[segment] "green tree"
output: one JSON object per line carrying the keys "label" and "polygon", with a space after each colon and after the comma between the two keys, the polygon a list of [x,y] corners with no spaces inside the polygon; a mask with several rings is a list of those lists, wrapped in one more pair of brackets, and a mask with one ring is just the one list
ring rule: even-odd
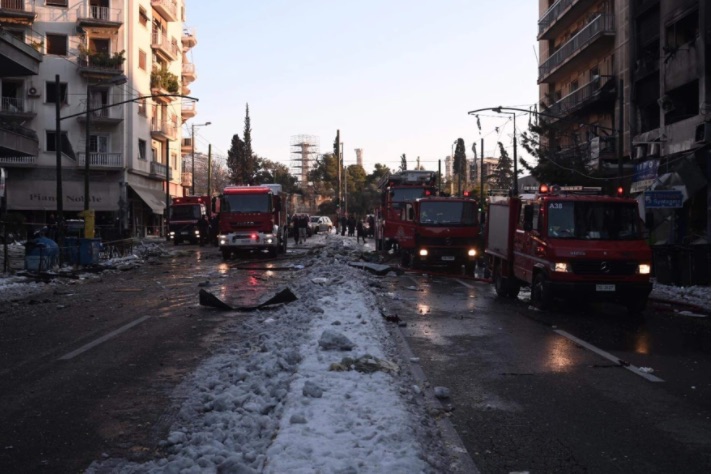
{"label": "green tree", "polygon": [[238,134],[234,134],[232,138],[230,149],[228,151],[227,164],[229,181],[234,184],[244,184],[243,177],[245,173],[243,169],[244,163],[245,144],[240,138]]}
{"label": "green tree", "polygon": [[256,166],[256,160],[252,150],[251,135],[251,122],[249,112],[249,104],[246,104],[246,110],[243,135],[244,141],[244,156],[243,177],[243,181],[245,184],[253,182],[257,171]]}
{"label": "green tree", "polygon": [[401,158],[401,163],[399,169],[399,171],[405,171],[408,169],[407,164],[406,154],[402,154],[400,158]]}
{"label": "green tree", "polygon": [[487,180],[491,182],[494,188],[502,190],[508,190],[512,188],[513,184],[513,172],[512,161],[502,143],[503,142],[498,142],[500,153],[499,159],[494,171],[491,175],[487,176]]}

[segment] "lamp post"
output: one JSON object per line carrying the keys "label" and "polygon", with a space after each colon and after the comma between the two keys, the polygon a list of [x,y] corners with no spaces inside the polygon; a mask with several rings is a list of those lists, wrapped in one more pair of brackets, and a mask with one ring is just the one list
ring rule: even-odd
{"label": "lamp post", "polygon": [[202,124],[191,124],[191,167],[192,165],[191,174],[192,172],[191,181],[191,195],[195,195],[195,128],[197,127],[208,126],[212,124],[209,121]]}

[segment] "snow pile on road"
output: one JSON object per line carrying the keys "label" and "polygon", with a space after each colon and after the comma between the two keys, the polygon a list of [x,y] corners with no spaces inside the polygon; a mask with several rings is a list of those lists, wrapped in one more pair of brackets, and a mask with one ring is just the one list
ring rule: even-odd
{"label": "snow pile on road", "polygon": [[92,464],[89,473],[183,472],[352,473],[408,473],[451,472],[443,445],[427,412],[423,395],[407,371],[399,369],[398,353],[368,285],[369,274],[345,265],[347,252],[340,239],[327,239],[327,247],[314,251],[291,286],[300,299],[276,310],[236,315],[233,344],[207,360],[177,389],[176,398],[185,400],[167,439],[160,444],[165,457],[141,465],[114,459]]}

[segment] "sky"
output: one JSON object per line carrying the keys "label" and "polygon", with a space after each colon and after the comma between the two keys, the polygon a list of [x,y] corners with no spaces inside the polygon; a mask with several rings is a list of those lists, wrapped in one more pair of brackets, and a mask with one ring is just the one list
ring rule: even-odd
{"label": "sky", "polygon": [[[140,465],[118,458],[97,459],[88,469],[88,474],[115,474],[184,472],[345,473],[404,473],[472,472],[460,456],[449,457],[445,445],[458,452],[457,441],[442,437],[425,410],[436,391],[446,396],[449,387],[433,387],[411,375],[409,364],[417,367],[418,359],[401,355],[378,305],[378,297],[399,298],[398,294],[378,293],[368,272],[348,265],[364,248],[351,237],[319,234],[307,240],[306,246],[313,247],[297,264],[290,262],[297,277],[290,280],[289,287],[298,299],[270,310],[236,314],[226,332],[237,334],[226,345],[211,352],[174,391],[178,414],[161,444],[169,455]],[[669,300],[682,300],[700,307],[699,312],[688,309],[676,313],[680,317],[710,318],[710,287],[677,287],[655,284],[652,297]],[[47,290],[47,285],[19,276],[0,276],[0,302]],[[179,251],[159,240],[148,241],[135,255],[105,262],[118,268],[143,264],[142,252],[167,255]],[[366,357],[379,369],[371,374],[354,370],[334,370],[333,363],[348,369],[342,358],[360,359]],[[212,274],[195,274],[196,281],[217,295],[225,276],[216,269]],[[112,271],[83,275],[79,281],[58,278],[48,285],[81,284],[89,279],[110,278]],[[373,241],[367,241],[366,250],[373,250]],[[203,308],[199,311],[219,311],[212,308]],[[383,278],[397,278],[392,272]],[[112,272],[125,275],[120,269]]]}
{"label": "sky", "polygon": [[[196,148],[204,152],[211,143],[214,155],[226,155],[234,133],[243,138],[245,107],[249,103],[253,150],[257,155],[290,166],[291,138],[305,134],[318,140],[321,153],[332,152],[337,129],[343,142],[345,165],[356,164],[355,148],[363,149],[365,171],[371,173],[376,162],[398,169],[401,155],[406,154],[409,169],[414,169],[418,156],[423,167],[437,171],[438,161],[452,154],[453,142],[462,137],[468,158],[473,158],[472,144],[484,139],[486,156],[498,156],[497,141],[503,141],[512,157],[512,114],[481,113],[481,132],[469,111],[500,106],[528,109],[538,101],[537,1],[511,0],[496,2],[449,0],[434,2],[406,0],[354,0],[337,2],[325,0],[238,2],[230,0],[212,0],[209,7],[199,0],[186,0],[186,27],[194,28],[199,43],[187,55],[196,66],[198,79],[190,85],[191,95],[199,99],[196,117],[185,124],[189,134],[191,125],[212,122],[210,126],[196,127]],[[517,131],[525,130],[529,119],[526,113],[516,117]],[[520,145],[518,156],[526,156]]]}

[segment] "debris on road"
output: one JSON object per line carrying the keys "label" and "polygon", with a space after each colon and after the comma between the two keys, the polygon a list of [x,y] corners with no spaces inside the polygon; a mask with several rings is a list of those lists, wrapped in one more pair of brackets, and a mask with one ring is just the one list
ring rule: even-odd
{"label": "debris on road", "polygon": [[209,306],[224,310],[233,311],[240,311],[247,312],[265,308],[266,307],[279,304],[288,303],[297,300],[296,296],[289,288],[285,288],[266,301],[254,306],[250,306],[234,307],[224,302],[208,291],[201,289],[199,293],[199,304],[202,306]]}

